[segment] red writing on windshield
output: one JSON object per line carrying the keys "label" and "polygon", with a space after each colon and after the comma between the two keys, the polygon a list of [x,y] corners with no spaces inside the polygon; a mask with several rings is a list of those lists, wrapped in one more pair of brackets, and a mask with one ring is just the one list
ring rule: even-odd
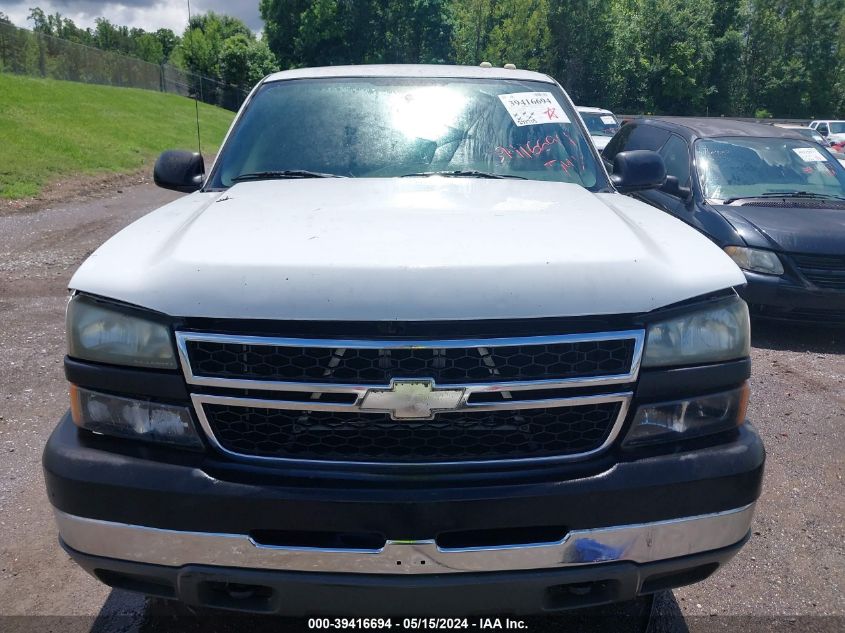
{"label": "red writing on windshield", "polygon": [[530,141],[524,145],[503,147],[499,146],[495,149],[501,164],[516,157],[524,159],[533,158],[547,152],[551,146],[561,142],[558,136],[546,136],[543,140]]}
{"label": "red writing on windshield", "polygon": [[559,164],[561,170],[568,174],[570,170],[576,167],[575,163],[573,162],[571,158],[567,158],[565,161],[557,160],[551,160],[544,163],[545,168],[552,168]]}

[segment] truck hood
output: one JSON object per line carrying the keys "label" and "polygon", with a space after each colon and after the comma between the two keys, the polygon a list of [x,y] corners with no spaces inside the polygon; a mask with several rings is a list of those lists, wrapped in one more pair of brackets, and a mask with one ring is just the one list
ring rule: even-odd
{"label": "truck hood", "polygon": [[845,255],[845,209],[823,208],[778,207],[742,205],[714,205],[715,209],[734,225],[750,246],[767,248],[785,252],[815,254]]}
{"label": "truck hood", "polygon": [[594,194],[576,185],[535,181],[429,177],[425,178],[285,180],[241,183],[224,192],[192,194],[152,212],[115,235],[86,260],[71,280],[71,288],[159,311],[173,316],[299,320],[427,320],[515,318],[640,313],[710,292],[746,283],[740,270],[713,243],[667,214],[620,194]]}

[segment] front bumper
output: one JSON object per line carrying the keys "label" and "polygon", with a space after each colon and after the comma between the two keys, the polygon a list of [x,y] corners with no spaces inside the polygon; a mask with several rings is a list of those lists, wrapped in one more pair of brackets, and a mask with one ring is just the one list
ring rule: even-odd
{"label": "front bumper", "polygon": [[376,574],[440,574],[558,568],[616,561],[628,561],[642,564],[720,549],[741,542],[749,531],[754,510],[754,503],[742,508],[700,516],[587,530],[573,530],[557,542],[487,547],[448,548],[439,546],[434,539],[402,541],[388,540],[384,546],[371,549],[301,547],[288,547],[260,544],[248,535],[179,531],[88,519],[57,511],[56,518],[62,540],[70,549],[108,558],[176,567],[195,564],[256,569],[313,572]]}
{"label": "front bumper", "polygon": [[89,555],[64,547],[80,566],[100,580],[114,587],[180,601],[196,607],[291,616],[331,616],[380,618],[403,615],[447,617],[492,614],[531,615],[622,602],[655,592],[704,580],[732,558],[745,543],[745,538],[729,547],[679,558],[640,564],[626,561],[537,570],[421,575],[359,574],[262,570],[196,565],[175,567],[129,562]]}
{"label": "front bumper", "polygon": [[745,299],[754,315],[771,319],[794,320],[798,321],[845,324],[845,292],[833,290],[817,289],[801,284],[790,278],[759,274],[745,271],[745,275],[748,283],[745,287],[738,289],[740,296]]}
{"label": "front bumper", "polygon": [[[420,596],[439,596],[428,610],[443,615],[453,603],[462,614],[494,610],[524,613],[601,604],[703,579],[737,551],[747,536],[762,478],[764,453],[760,439],[748,423],[718,445],[701,444],[673,454],[644,456],[628,461],[619,454],[595,471],[560,478],[547,466],[544,476],[517,480],[511,473],[498,482],[445,482],[436,479],[344,481],[332,483],[273,468],[223,462],[211,455],[193,455],[146,446],[130,446],[81,432],[65,417],[50,439],[43,455],[48,494],[55,508],[62,541],[73,557],[97,577],[113,586],[177,598],[193,604],[289,614],[315,613],[382,614],[386,604],[398,612],[420,612]],[[460,548],[438,546],[439,535],[460,530],[521,530],[539,526],[565,526],[565,537],[557,541]],[[253,537],[260,531],[378,532],[387,543],[372,549],[267,545]],[[253,597],[237,601],[226,588],[233,584],[260,588],[236,593]],[[312,593],[326,600],[288,598]],[[457,600],[450,591],[467,592],[466,600]],[[485,604],[480,586],[491,588]],[[369,599],[346,600],[363,592]]]}

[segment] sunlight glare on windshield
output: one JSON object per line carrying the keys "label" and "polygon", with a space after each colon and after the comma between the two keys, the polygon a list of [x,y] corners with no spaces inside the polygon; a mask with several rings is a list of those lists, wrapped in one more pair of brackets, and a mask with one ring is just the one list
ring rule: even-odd
{"label": "sunlight glare on windshield", "polygon": [[396,93],[391,95],[389,104],[393,127],[410,139],[418,138],[429,140],[436,140],[443,137],[451,126],[455,124],[459,115],[464,111],[468,98],[454,90],[443,87],[422,87]]}

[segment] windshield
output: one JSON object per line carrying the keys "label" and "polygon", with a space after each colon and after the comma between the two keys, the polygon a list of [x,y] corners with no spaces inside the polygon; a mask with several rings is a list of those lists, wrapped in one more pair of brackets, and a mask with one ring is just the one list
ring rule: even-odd
{"label": "windshield", "polygon": [[840,121],[838,122],[831,122],[829,125],[829,133],[834,134],[838,134],[845,133],[845,122]]}
{"label": "windshield", "polygon": [[704,198],[721,201],[737,198],[752,197],[770,194],[804,192],[815,194],[845,197],[845,170],[827,151],[812,143],[796,139],[739,137],[701,140],[695,143],[696,166]]}
{"label": "windshield", "polygon": [[579,112],[590,134],[596,136],[612,136],[619,130],[619,126],[618,122],[612,114],[604,114],[584,112]]}
{"label": "windshield", "polygon": [[529,81],[415,78],[343,78],[278,81],[265,84],[256,94],[225,144],[210,180],[210,188],[228,187],[240,176],[267,177],[269,173],[295,171],[347,177],[389,177],[436,172],[468,176],[491,174],[529,179],[575,183],[594,190],[609,186],[564,94],[553,84]]}

